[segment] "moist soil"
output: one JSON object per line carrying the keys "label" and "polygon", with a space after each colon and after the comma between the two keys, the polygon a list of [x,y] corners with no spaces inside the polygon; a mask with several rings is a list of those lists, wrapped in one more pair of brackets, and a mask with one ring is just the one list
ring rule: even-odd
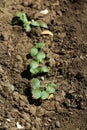
{"label": "moist soil", "polygon": [[[19,0],[11,0],[13,1],[8,0],[5,10],[3,7],[2,0],[0,2],[0,130],[15,130],[19,129],[17,125],[19,123],[23,130],[87,130],[87,0],[43,0],[45,1],[39,0],[25,0],[27,1]],[[39,42],[45,42],[45,47],[43,49],[47,55],[45,62],[50,69],[50,73],[42,75],[36,75],[40,80],[44,78],[44,82],[46,83],[51,81],[56,84],[55,91],[51,98],[43,101],[33,99],[31,95],[30,82],[32,78],[29,73],[29,64],[31,59],[29,56],[30,49]],[[47,23],[49,29],[53,34],[53,36],[49,35],[41,35],[41,32],[45,29],[37,27],[33,27],[30,33],[26,33],[21,26],[16,25],[12,26],[9,21],[15,16],[15,13],[19,11],[22,11],[27,14],[28,20],[35,19],[35,20]],[[48,13],[45,15],[39,12],[45,9],[48,9]]]}

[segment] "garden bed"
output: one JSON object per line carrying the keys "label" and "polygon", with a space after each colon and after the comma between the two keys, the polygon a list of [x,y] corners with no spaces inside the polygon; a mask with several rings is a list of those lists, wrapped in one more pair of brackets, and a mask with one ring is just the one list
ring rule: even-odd
{"label": "garden bed", "polygon": [[[2,1],[0,1],[0,130],[17,130],[20,123],[23,130],[87,130],[87,1],[78,0],[43,0],[45,1],[37,0],[25,0],[27,1],[19,0],[11,0],[13,1],[8,0],[5,10],[3,7]],[[48,99],[42,101],[40,100],[36,100],[32,98],[31,91],[30,82],[32,78],[29,73],[29,68],[30,60],[29,53],[32,47],[38,43],[43,41],[46,45],[42,48],[46,54],[46,58],[45,62],[50,69],[49,73],[37,76],[40,80],[43,79],[45,80],[42,82],[52,82],[56,84],[55,89],[55,93]],[[17,11],[23,11],[27,16],[29,21],[30,20],[34,19],[38,21],[45,22],[48,26],[48,30],[54,35],[41,35],[41,32],[45,30],[44,28],[36,27],[32,27],[31,32],[26,33],[21,26],[15,25],[11,25],[10,22],[15,15]],[[49,10],[47,14],[42,14],[39,12],[45,9]]]}

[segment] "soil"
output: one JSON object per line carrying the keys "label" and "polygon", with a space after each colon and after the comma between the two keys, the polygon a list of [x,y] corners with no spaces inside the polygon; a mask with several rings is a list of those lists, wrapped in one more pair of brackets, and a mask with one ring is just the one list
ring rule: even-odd
{"label": "soil", "polygon": [[[3,8],[2,0],[0,2],[0,130],[17,130],[17,123],[21,124],[23,130],[87,130],[87,0],[45,0],[44,1],[40,0],[27,0],[25,1],[21,0],[17,0],[7,1],[6,9]],[[29,54],[30,49],[37,43],[43,41],[45,44],[44,50],[47,54],[46,63],[50,68],[50,72],[44,75],[44,82],[53,81],[56,85],[56,91],[51,99],[48,99],[41,102],[37,100],[32,99],[30,89],[30,82],[31,78],[29,74],[29,65],[30,61]],[[22,11],[27,14],[28,20],[33,19],[47,23],[49,29],[53,34],[53,36],[47,35],[41,35],[41,33],[44,29],[37,27],[38,28],[33,27],[31,32],[27,33],[23,30],[21,26],[16,25],[12,26],[9,21],[16,15],[14,14],[19,11]],[[47,8],[49,12],[45,15],[39,12]],[[37,78],[41,78],[39,74]],[[12,90],[12,86],[14,86],[14,90]]]}

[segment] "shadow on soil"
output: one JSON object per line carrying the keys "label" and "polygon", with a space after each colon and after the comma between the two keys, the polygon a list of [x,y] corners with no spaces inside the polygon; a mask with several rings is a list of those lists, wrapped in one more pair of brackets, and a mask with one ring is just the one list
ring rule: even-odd
{"label": "shadow on soil", "polygon": [[40,106],[42,102],[43,101],[39,99],[37,100],[33,99],[31,92],[31,88],[26,88],[25,91],[25,95],[26,95],[29,102],[29,103],[33,105],[33,104],[37,106]]}

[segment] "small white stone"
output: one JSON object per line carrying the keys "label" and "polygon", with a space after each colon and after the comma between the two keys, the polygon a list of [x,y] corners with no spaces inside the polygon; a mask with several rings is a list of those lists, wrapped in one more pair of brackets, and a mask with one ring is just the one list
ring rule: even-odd
{"label": "small white stone", "polygon": [[48,10],[46,9],[41,11],[40,12],[40,13],[45,15],[48,14]]}
{"label": "small white stone", "polygon": [[9,122],[11,122],[11,120],[9,119],[5,119]]}
{"label": "small white stone", "polygon": [[41,77],[41,80],[44,81],[44,77]]}
{"label": "small white stone", "polygon": [[56,121],[56,125],[55,123],[56,127],[60,128],[60,122],[58,121]]}
{"label": "small white stone", "polygon": [[16,124],[17,125],[17,129],[22,130],[20,129],[24,129],[24,127],[22,127],[19,123],[18,121]]}

